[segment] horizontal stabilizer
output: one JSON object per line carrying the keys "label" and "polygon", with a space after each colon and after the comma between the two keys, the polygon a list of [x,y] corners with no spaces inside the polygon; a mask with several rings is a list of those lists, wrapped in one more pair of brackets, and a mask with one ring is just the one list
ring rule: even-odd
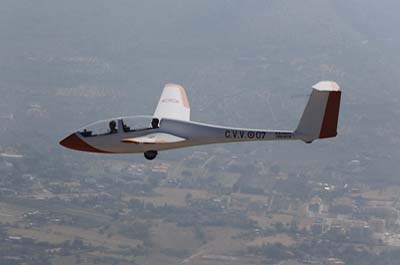
{"label": "horizontal stabilizer", "polygon": [[120,141],[126,143],[143,144],[161,144],[176,143],[185,141],[186,139],[170,134],[164,133],[152,133],[147,135],[133,138],[122,139],[124,140]]}

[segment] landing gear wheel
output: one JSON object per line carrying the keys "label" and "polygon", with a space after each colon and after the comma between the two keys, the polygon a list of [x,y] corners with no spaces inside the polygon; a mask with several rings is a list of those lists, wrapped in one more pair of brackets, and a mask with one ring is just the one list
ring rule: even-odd
{"label": "landing gear wheel", "polygon": [[145,152],[144,153],[144,157],[148,160],[152,160],[156,158],[158,154],[158,152],[156,151],[147,151]]}

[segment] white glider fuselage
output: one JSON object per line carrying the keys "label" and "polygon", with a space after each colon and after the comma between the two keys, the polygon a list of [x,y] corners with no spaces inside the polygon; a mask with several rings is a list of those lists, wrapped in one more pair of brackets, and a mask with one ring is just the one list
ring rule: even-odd
{"label": "white glider fuselage", "polygon": [[[169,119],[162,119],[158,128],[153,128],[141,129],[129,132],[124,132],[120,130],[113,134],[100,135],[89,137],[85,137],[79,132],[73,133],[74,137],[78,137],[81,141],[94,148],[93,152],[99,151],[99,153],[143,153],[151,150],[158,151],[186,147],[200,145],[223,143],[247,141],[287,140],[298,140],[294,132],[288,131],[269,131],[257,129],[246,129],[218,126],[188,121],[184,121]],[[163,134],[172,135],[183,140],[169,143],[161,141],[149,143],[133,142],[129,142],[124,139],[134,139],[153,134]],[[81,150],[84,151],[91,151],[89,150]]]}
{"label": "white glider fuselage", "polygon": [[123,118],[108,119],[105,123],[105,128],[109,125],[108,131],[104,133],[95,133],[90,129],[79,130],[62,140],[60,144],[68,148],[81,151],[101,153],[144,153],[146,158],[154,159],[159,151],[201,145],[224,143],[252,141],[291,140],[300,140],[309,143],[317,139],[335,137],[337,133],[337,127],[339,112],[341,92],[337,84],[333,82],[319,82],[314,88],[297,129],[292,131],[239,128],[220,126],[190,121],[190,110],[186,94],[181,86],[170,84],[166,86],[154,115],[150,117],[145,127],[132,129],[126,125],[127,120]]}

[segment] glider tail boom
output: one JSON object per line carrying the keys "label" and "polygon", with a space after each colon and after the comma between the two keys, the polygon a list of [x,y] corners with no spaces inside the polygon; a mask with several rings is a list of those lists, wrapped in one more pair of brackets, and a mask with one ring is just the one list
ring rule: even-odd
{"label": "glider tail boom", "polygon": [[295,133],[297,137],[307,143],[310,143],[316,139],[321,139],[335,137],[337,136],[337,129],[341,97],[341,92],[340,88],[336,82],[328,81],[323,81],[313,86],[313,90]]}

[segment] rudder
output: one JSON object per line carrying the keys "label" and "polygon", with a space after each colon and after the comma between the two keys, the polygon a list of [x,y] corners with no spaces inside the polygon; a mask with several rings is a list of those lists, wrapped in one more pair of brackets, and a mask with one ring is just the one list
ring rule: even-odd
{"label": "rudder", "polygon": [[316,139],[320,139],[329,138],[337,136],[337,130],[341,97],[341,92],[340,88],[336,82],[328,81],[323,81],[313,86],[313,90],[298,126],[295,132],[298,137],[309,144]]}

